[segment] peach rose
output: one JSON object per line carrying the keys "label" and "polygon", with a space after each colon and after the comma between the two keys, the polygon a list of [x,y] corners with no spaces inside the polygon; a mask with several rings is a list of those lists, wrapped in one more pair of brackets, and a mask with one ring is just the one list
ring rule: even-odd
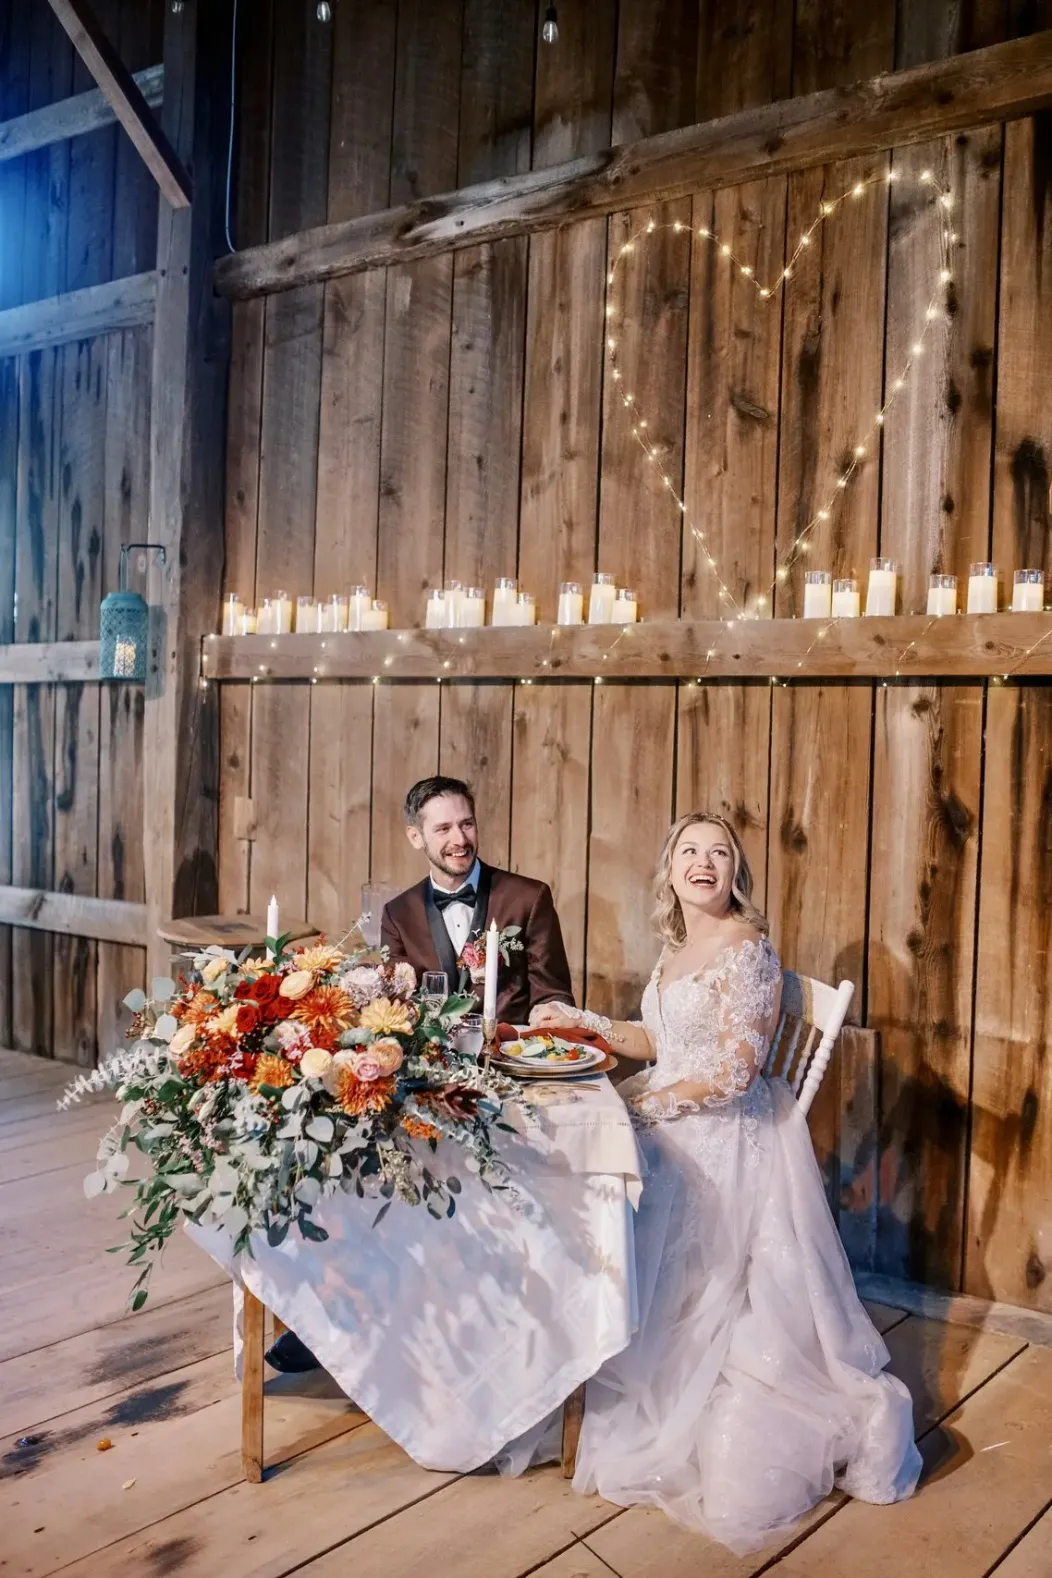
{"label": "peach rose", "polygon": [[401,1044],[393,1037],[386,1037],[375,1040],[369,1047],[366,1055],[376,1063],[382,1076],[394,1075],[401,1066],[404,1056]]}
{"label": "peach rose", "polygon": [[301,1077],[325,1078],[332,1066],[333,1060],[332,1055],[323,1049],[313,1046],[309,1046],[300,1059],[299,1066]]}
{"label": "peach rose", "polygon": [[184,1024],[174,1034],[169,1044],[169,1049],[172,1055],[178,1057],[190,1049],[197,1035],[197,1025]]}
{"label": "peach rose", "polygon": [[295,1001],[305,996],[312,988],[314,979],[312,971],[307,970],[298,970],[290,973],[283,978],[278,993],[284,998]]}
{"label": "peach rose", "polygon": [[355,1077],[363,1083],[369,1083],[377,1080],[383,1076],[378,1060],[367,1051],[356,1055],[350,1066]]}
{"label": "peach rose", "polygon": [[231,961],[224,955],[215,955],[204,966],[201,971],[202,980],[207,984],[214,982],[218,977],[227,972],[230,967]]}

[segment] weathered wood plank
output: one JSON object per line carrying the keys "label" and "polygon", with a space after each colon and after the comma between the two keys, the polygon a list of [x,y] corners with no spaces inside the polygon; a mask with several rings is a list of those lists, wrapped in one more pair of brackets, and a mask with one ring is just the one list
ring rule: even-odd
{"label": "weathered wood plank", "polygon": [[[512,784],[512,725],[516,686],[504,682],[479,685],[446,684],[442,687],[439,750],[439,771],[469,781],[477,798],[482,856],[496,866],[508,867],[512,805],[508,787]],[[545,873],[533,871],[532,875],[547,877]]]}
{"label": "weathered wood plank", "polygon": [[876,1273],[858,1272],[856,1283],[868,1306],[874,1299],[934,1322],[971,1327],[1017,1339],[1028,1344],[1044,1347],[1052,1347],[1052,1316],[1044,1312],[958,1293],[950,1293]]}
{"label": "weathered wood plank", "polygon": [[339,683],[314,686],[311,701],[311,722],[306,910],[314,926],[336,940],[343,937],[360,914],[360,892],[369,875],[374,686]]}
{"label": "weathered wood plank", "polygon": [[[118,126],[112,125],[86,133],[68,146],[68,196],[64,243],[65,271],[61,286],[68,291],[101,284],[113,278],[114,210],[117,138],[120,134]],[[86,90],[97,78],[72,39],[67,42],[62,25],[49,29],[55,47],[62,47],[72,66],[72,77],[67,79],[73,91]],[[120,0],[91,0],[97,27],[111,37],[117,36]]]}
{"label": "weathered wood plank", "polygon": [[634,627],[543,627],[449,632],[414,629],[365,635],[216,638],[206,641],[202,659],[205,677],[221,680],[339,678],[392,679],[653,677],[752,680],[825,680],[867,678],[927,678],[1038,677],[1052,672],[1052,623],[1047,614],[1002,613],[935,620],[924,616],[843,620],[829,625],[789,618],[741,621],[645,621]]}
{"label": "weathered wood plank", "polygon": [[[422,257],[684,196],[700,189],[728,186],[887,150],[1002,119],[1019,119],[1045,107],[1052,98],[1052,35],[1044,33],[896,74],[872,77],[853,86],[809,92],[811,81],[801,81],[801,96],[604,151],[554,167],[395,207],[386,212],[305,233],[281,244],[240,252],[216,265],[216,285],[222,294],[242,297]],[[870,29],[863,69],[876,70],[889,61],[891,39],[884,24]],[[827,52],[842,64],[841,78],[857,70],[842,43]]]}
{"label": "weathered wood plank", "polygon": [[[12,160],[37,150],[113,123],[116,119],[113,109],[97,87],[0,122],[0,162]],[[163,63],[133,72],[133,77],[147,104],[153,107],[162,102],[164,74]]]}
{"label": "weathered wood plank", "polygon": [[[592,685],[517,685],[514,700],[514,771],[511,787],[511,869],[545,880],[551,885],[572,974],[576,1002],[583,1002],[588,864],[589,771],[592,741]],[[558,803],[559,813],[553,817],[550,808]]]}
{"label": "weathered wood plank", "polygon": [[[15,572],[18,517],[18,456],[20,411],[18,362],[12,358],[0,362],[0,642],[9,643],[14,635],[15,603]],[[13,838],[14,736],[14,694],[10,686],[0,686],[0,882],[8,883],[12,880]],[[12,1040],[13,983],[12,978],[11,933],[8,927],[0,927],[0,1045],[9,1046]],[[0,201],[5,192],[0,184]]]}
{"label": "weathered wood plank", "polygon": [[439,770],[439,685],[382,685],[376,688],[373,742],[372,828],[369,875],[376,881],[408,886],[424,874],[422,858],[407,842],[402,808],[406,792],[414,782]]}
{"label": "weathered wood plank", "polygon": [[54,12],[112,107],[115,115],[151,171],[167,201],[174,208],[188,208],[191,198],[191,182],[183,163],[161,124],[155,118],[140,89],[96,20],[87,0],[48,0]]}
{"label": "weathered wood plank", "polygon": [[678,735],[675,816],[692,811],[712,810],[728,819],[741,837],[754,879],[754,901],[762,911],[767,900],[768,782],[771,720],[770,685],[752,686],[687,682],[678,688]]}
{"label": "weathered wood plank", "polygon": [[134,945],[142,944],[145,910],[141,903],[40,889],[0,886],[0,916],[4,923],[46,931]]}
{"label": "weathered wood plank", "polygon": [[[153,267],[156,257],[159,192],[153,177],[129,139],[118,133],[116,137],[114,191],[113,270],[115,278]],[[115,20],[114,37],[125,65],[137,77],[139,68],[149,68],[160,56],[163,46],[163,6],[152,0],[144,5],[138,0],[119,0],[119,15]],[[161,90],[155,103],[164,102]],[[163,87],[163,66],[160,70]]]}
{"label": "weathered wood plank", "polygon": [[98,641],[31,641],[0,646],[0,684],[26,684],[76,683],[82,681],[97,680],[99,670]]}
{"label": "weathered wood plank", "polygon": [[1047,1084],[1046,1053],[1052,1010],[1052,985],[1049,978],[1052,875],[1047,824],[1049,787],[1052,780],[1052,691],[1044,687],[990,687],[986,706],[986,762],[978,937],[971,1145],[963,1290],[970,1294],[1047,1311],[1052,1310],[1046,1225],[1052,1164],[1052,1135],[1042,1119]]}

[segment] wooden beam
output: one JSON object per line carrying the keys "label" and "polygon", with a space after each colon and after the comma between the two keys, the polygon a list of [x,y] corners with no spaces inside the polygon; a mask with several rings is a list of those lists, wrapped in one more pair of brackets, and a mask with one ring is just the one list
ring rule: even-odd
{"label": "wooden beam", "polygon": [[1052,1314],[1045,1312],[958,1293],[948,1293],[910,1282],[873,1273],[855,1273],[855,1279],[860,1296],[867,1300],[884,1304],[938,1322],[977,1328],[1019,1338],[1035,1345],[1052,1347]]}
{"label": "wooden beam", "polygon": [[198,677],[202,636],[217,628],[221,595],[226,402],[230,334],[229,309],[211,290],[212,263],[223,247],[223,189],[227,130],[228,15],[210,0],[187,0],[179,14],[165,8],[165,130],[182,158],[194,151],[197,183],[192,209],[159,208],[157,248],[158,294],[154,326],[151,406],[150,539],[166,547],[166,564],[151,566],[151,604],[158,609],[146,689],[143,760],[144,863],[150,967],[168,967],[158,930],[164,919],[218,911],[218,706],[214,687],[202,688]]}
{"label": "wooden beam", "polygon": [[921,616],[845,620],[829,623],[800,619],[644,622],[633,626],[544,626],[457,631],[407,630],[370,634],[207,637],[203,645],[202,674],[212,680],[413,679],[692,678],[741,680],[1039,676],[1052,673],[1052,615],[1010,613],[938,619]]}
{"label": "wooden beam", "polygon": [[140,903],[11,886],[0,886],[0,923],[137,946],[143,943],[146,921],[146,906]]}
{"label": "wooden beam", "polygon": [[0,684],[79,683],[99,680],[99,642],[92,640],[70,640],[55,642],[25,642],[0,646]]}
{"label": "wooden beam", "polygon": [[87,0],[49,0],[53,11],[87,66],[113,111],[150,170],[168,203],[174,208],[188,207],[191,201],[191,182],[184,165],[151,110],[142,92],[100,26]]}
{"label": "wooden beam", "polygon": [[496,179],[359,218],[318,227],[222,258],[215,269],[216,289],[235,299],[277,291],[526,233],[548,230],[595,216],[899,147],[981,124],[1021,117],[1052,104],[1052,30],[833,90],[788,99],[520,175]]}
{"label": "wooden beam", "polygon": [[[0,162],[4,162],[56,143],[112,124],[116,118],[113,108],[99,89],[92,89],[13,118],[0,124]],[[155,65],[135,73],[133,79],[147,105],[155,106],[163,102],[163,65]]]}
{"label": "wooden beam", "polygon": [[136,275],[0,311],[0,357],[8,357],[49,346],[83,339],[152,322],[154,313],[158,277],[153,270]]}

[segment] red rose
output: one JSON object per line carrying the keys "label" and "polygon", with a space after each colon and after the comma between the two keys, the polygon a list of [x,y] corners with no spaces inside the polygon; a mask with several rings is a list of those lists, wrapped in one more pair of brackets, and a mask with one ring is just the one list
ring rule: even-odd
{"label": "red rose", "polygon": [[244,1035],[250,1032],[256,1025],[258,1021],[258,1010],[256,1004],[249,1002],[244,1002],[238,1009],[236,1021],[236,1027],[239,1034]]}
{"label": "red rose", "polygon": [[261,1024],[271,1025],[282,1021],[288,1018],[294,1004],[288,1000],[276,995],[271,1001],[258,1004],[258,1010]]}
{"label": "red rose", "polygon": [[268,1003],[279,994],[281,982],[280,978],[274,975],[260,975],[252,984],[250,988],[250,998],[258,1003]]}
{"label": "red rose", "polygon": [[250,998],[252,991],[252,983],[246,980],[242,980],[236,987],[234,995],[236,1000],[242,1001]]}

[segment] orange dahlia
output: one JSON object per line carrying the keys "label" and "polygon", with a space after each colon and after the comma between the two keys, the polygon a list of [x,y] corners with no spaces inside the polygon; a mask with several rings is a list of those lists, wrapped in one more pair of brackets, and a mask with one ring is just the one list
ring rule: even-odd
{"label": "orange dahlia", "polygon": [[256,1063],[251,1084],[257,1088],[261,1085],[277,1088],[285,1088],[293,1085],[295,1076],[292,1067],[284,1057],[268,1054],[262,1054]]}
{"label": "orange dahlia", "polygon": [[393,1098],[395,1081],[391,1078],[368,1081],[359,1081],[349,1068],[344,1067],[339,1070],[336,1079],[336,1100],[345,1112],[353,1116],[382,1112],[390,1103]]}
{"label": "orange dahlia", "polygon": [[401,1122],[402,1128],[412,1138],[423,1140],[438,1140],[441,1136],[441,1131],[433,1125],[418,1118],[408,1115],[403,1115]]}
{"label": "orange dahlia", "polygon": [[217,999],[212,993],[199,990],[185,1006],[182,1017],[184,1023],[193,1025],[201,1024],[215,1013],[217,1006]]}
{"label": "orange dahlia", "polygon": [[319,985],[296,1002],[290,1017],[305,1024],[309,1030],[315,1045],[324,1045],[323,1036],[333,1040],[343,1031],[352,1027],[356,1021],[355,1008],[348,995],[340,988],[335,986]]}

